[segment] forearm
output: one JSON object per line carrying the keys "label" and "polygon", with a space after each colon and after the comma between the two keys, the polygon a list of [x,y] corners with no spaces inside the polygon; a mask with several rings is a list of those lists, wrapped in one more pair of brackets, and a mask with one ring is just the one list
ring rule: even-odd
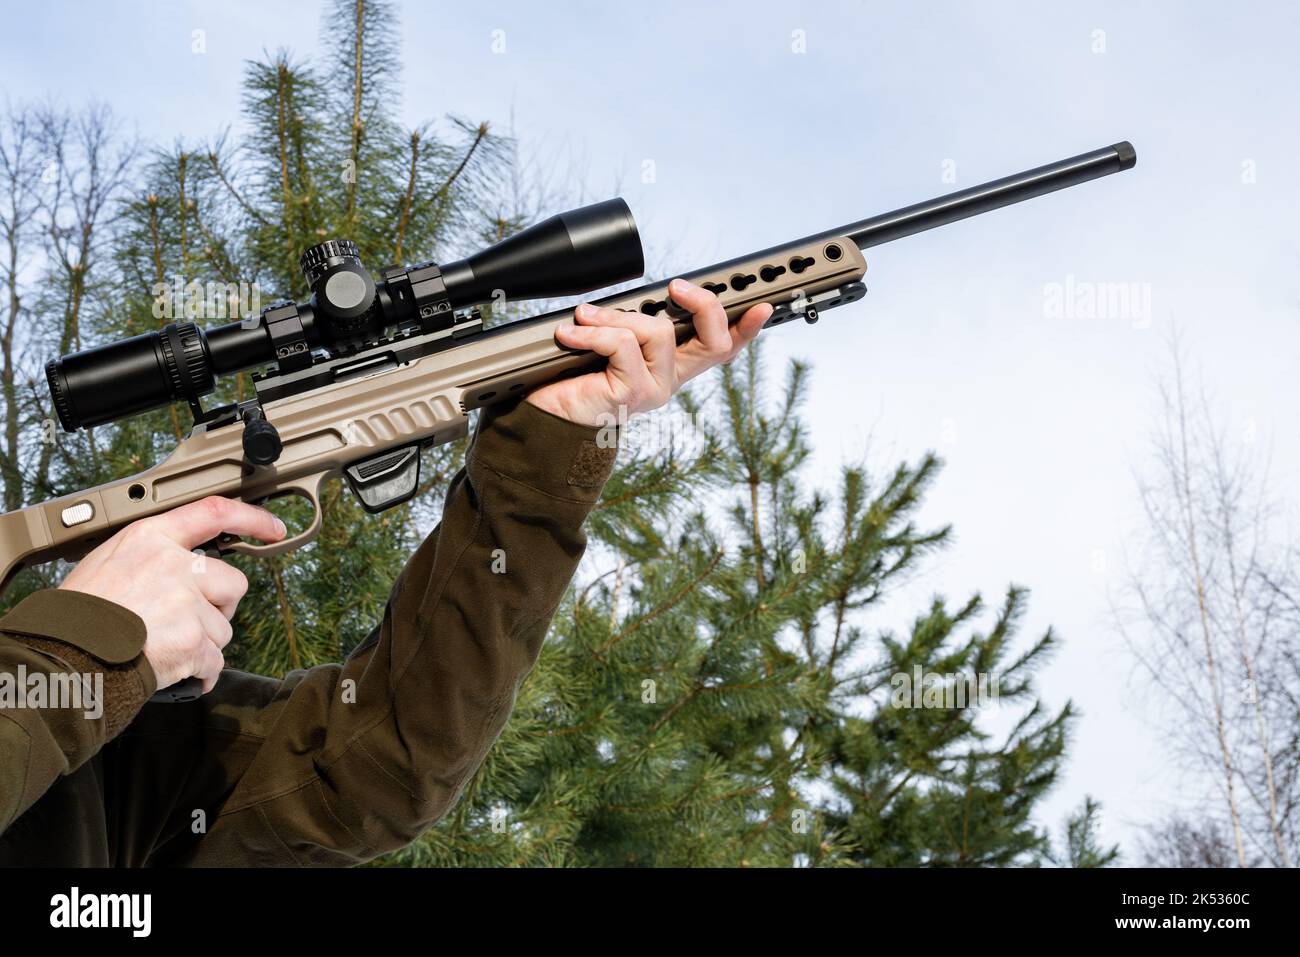
{"label": "forearm", "polygon": [[233,863],[254,858],[265,862],[341,864],[361,861],[411,841],[451,807],[508,718],[519,685],[536,661],[544,635],[586,545],[582,527],[612,464],[613,450],[597,447],[595,430],[568,423],[524,403],[481,427],[463,469],[451,483],[439,528],[418,550],[393,589],[376,641],[343,663],[292,675],[256,723],[265,727],[267,738],[192,862]]}

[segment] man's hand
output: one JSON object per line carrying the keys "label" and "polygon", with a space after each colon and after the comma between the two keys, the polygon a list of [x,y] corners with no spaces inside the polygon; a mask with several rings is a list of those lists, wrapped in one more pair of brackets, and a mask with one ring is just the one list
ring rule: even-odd
{"label": "man's hand", "polygon": [[752,306],[734,326],[729,327],[726,314],[716,295],[683,279],[674,279],[668,289],[673,300],[692,314],[696,335],[681,346],[676,345],[673,321],[665,316],[652,316],[583,304],[575,309],[575,324],[557,327],[556,340],[567,347],[590,350],[609,358],[604,370],[545,385],[531,392],[525,400],[560,417],[584,425],[601,426],[623,406],[629,415],[662,407],[683,383],[716,365],[729,361],[756,336],[773,312],[771,304]]}
{"label": "man's hand", "polygon": [[192,676],[202,678],[205,693],[213,688],[224,665],[223,649],[231,638],[230,620],[249,585],[244,574],[231,565],[190,551],[224,533],[255,537],[266,542],[279,541],[285,534],[284,524],[269,511],[235,500],[214,496],[132,523],[89,553],[67,577],[59,588],[93,594],[126,608],[142,618],[148,631],[144,651],[162,689]]}

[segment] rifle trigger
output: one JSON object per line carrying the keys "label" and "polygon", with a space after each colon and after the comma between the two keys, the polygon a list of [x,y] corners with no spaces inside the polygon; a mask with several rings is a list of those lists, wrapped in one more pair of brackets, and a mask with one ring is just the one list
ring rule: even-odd
{"label": "rifle trigger", "polygon": [[230,553],[230,546],[242,540],[240,536],[223,532],[215,538],[204,543],[193,550],[197,553],[201,552],[205,557],[220,558]]}
{"label": "rifle trigger", "polygon": [[354,463],[344,468],[344,474],[350,486],[368,513],[378,513],[413,498],[418,486],[420,466],[420,449],[417,444],[388,451]]}

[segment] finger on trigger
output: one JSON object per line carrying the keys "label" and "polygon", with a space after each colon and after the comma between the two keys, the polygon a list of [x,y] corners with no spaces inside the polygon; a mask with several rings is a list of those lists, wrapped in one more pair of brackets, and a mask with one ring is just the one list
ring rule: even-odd
{"label": "finger on trigger", "polygon": [[148,521],[155,522],[162,533],[190,550],[212,540],[224,533],[254,537],[266,542],[278,541],[286,534],[283,522],[267,510],[238,500],[215,496],[211,496],[175,509]]}

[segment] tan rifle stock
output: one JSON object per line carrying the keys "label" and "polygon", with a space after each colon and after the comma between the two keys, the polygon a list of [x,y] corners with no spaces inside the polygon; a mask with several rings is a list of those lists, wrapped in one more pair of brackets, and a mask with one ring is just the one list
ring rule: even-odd
{"label": "tan rifle stock", "polygon": [[[283,439],[283,452],[272,466],[252,466],[244,461],[241,423],[237,421],[212,429],[197,427],[165,460],[137,475],[0,515],[0,583],[6,584],[18,569],[60,559],[75,560],[130,523],[215,494],[255,503],[286,495],[298,495],[312,502],[315,517],[307,528],[278,543],[267,545],[238,541],[222,542],[221,552],[272,556],[303,546],[317,536],[323,519],[319,492],[324,481],[340,478],[345,466],[397,447],[446,443],[466,434],[470,410],[518,397],[532,388],[567,375],[598,368],[605,361],[593,353],[562,348],[553,338],[556,326],[573,318],[569,309],[488,329],[448,348],[385,371],[266,403],[263,411]],[[817,309],[861,297],[861,288],[849,288],[863,277],[867,265],[858,247],[846,236],[796,243],[685,275],[692,281],[716,291],[732,323],[754,304],[769,302],[783,307],[774,322],[806,315],[815,320]],[[655,283],[595,300],[598,304],[630,311],[669,315],[677,325],[679,342],[693,335],[691,319],[667,299],[667,283]]]}

